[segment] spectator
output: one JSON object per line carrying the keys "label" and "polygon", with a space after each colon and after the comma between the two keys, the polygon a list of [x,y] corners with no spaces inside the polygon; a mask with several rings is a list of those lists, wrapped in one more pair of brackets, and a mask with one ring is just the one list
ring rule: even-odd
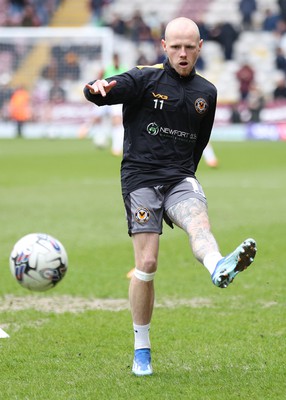
{"label": "spectator", "polygon": [[17,137],[22,137],[24,124],[32,118],[31,106],[30,99],[30,95],[28,91],[24,86],[19,86],[14,92],[11,97],[9,105],[9,113],[11,120],[16,122],[17,132]]}
{"label": "spectator", "polygon": [[75,81],[79,80],[80,76],[80,67],[77,54],[76,53],[72,51],[68,51],[64,57],[64,61],[61,72],[64,79]]}
{"label": "spectator", "polygon": [[0,118],[3,120],[9,118],[9,110],[7,110],[9,103],[10,99],[12,95],[13,91],[8,83],[2,84],[0,82]]}
{"label": "spectator", "polygon": [[286,32],[286,21],[285,21],[281,18],[280,18],[277,23],[275,32],[274,32],[278,38],[282,38],[283,36]]}
{"label": "spectator", "polygon": [[278,0],[277,3],[279,7],[281,15],[282,20],[285,22],[286,22],[286,0]]}
{"label": "spectator", "polygon": [[231,105],[231,109],[230,122],[234,124],[237,124],[242,122],[241,115],[239,107],[239,103],[234,103]]}
{"label": "spectator", "polygon": [[53,82],[53,84],[50,89],[49,94],[49,101],[52,103],[56,104],[64,102],[66,99],[66,94],[65,90],[61,87],[59,82],[57,80]]}
{"label": "spectator", "polygon": [[198,26],[200,32],[200,36],[204,41],[209,39],[209,29],[202,18],[198,18],[196,22]]}
{"label": "spectator", "polygon": [[240,0],[239,3],[239,10],[241,14],[242,18],[242,23],[243,27],[245,30],[249,30],[253,29],[253,16],[257,8],[256,0]]}
{"label": "spectator", "polygon": [[36,10],[33,5],[29,4],[25,6],[22,15],[21,26],[26,27],[37,27],[41,25],[41,22],[36,12]]}
{"label": "spectator", "polygon": [[162,48],[162,46],[155,45],[155,53],[154,64],[159,64],[164,62],[166,58],[166,55]]}
{"label": "spectator", "polygon": [[[124,132],[122,118],[122,104],[113,104],[112,107],[108,106],[101,107],[94,112],[91,120],[81,126],[78,134],[80,138],[86,137],[91,132],[93,128],[96,128],[93,137],[94,144],[99,148],[105,147],[108,142],[109,136],[111,136],[111,153],[115,156],[121,156],[123,149],[123,138]],[[106,66],[106,68],[99,73],[100,78],[105,79],[111,76],[115,76],[127,70],[127,67],[121,64],[119,54],[114,52],[111,64]],[[108,121],[110,121],[110,127],[108,122]],[[108,130],[105,128],[108,127]]]}
{"label": "spectator", "polygon": [[48,25],[50,19],[54,13],[61,1],[62,0],[49,0],[45,1],[37,0],[10,0],[9,3],[7,12],[6,23],[7,26],[37,26]]}
{"label": "spectator", "polygon": [[233,25],[228,22],[224,22],[226,23],[221,23],[217,24],[214,28],[210,30],[209,37],[209,38],[218,42],[222,47],[224,54],[225,60],[231,60],[233,56],[233,46],[239,35],[239,32],[235,29]]}
{"label": "spectator", "polygon": [[130,38],[133,42],[138,43],[144,41],[153,41],[150,27],[145,23],[142,15],[140,11],[138,10],[136,11],[135,11],[132,17],[128,23],[128,33],[130,37]]}
{"label": "spectator", "polygon": [[162,37],[162,32],[160,24],[160,19],[157,12],[155,11],[151,11],[151,12],[146,14],[145,18],[145,22],[150,29],[151,35],[155,42],[161,39]]}
{"label": "spectator", "polygon": [[264,19],[262,23],[262,29],[265,31],[271,32],[275,32],[277,28],[277,25],[280,19],[280,18],[279,14],[274,14],[272,10],[268,8],[265,10],[265,14]]}
{"label": "spectator", "polygon": [[24,8],[26,4],[26,0],[11,0],[9,1],[10,5],[10,9],[12,13],[22,13],[23,9]]}
{"label": "spectator", "polygon": [[203,71],[205,68],[205,62],[202,56],[200,55],[197,60],[196,65],[195,65],[197,70],[199,71]]}
{"label": "spectator", "polygon": [[21,24],[22,19],[22,15],[25,4],[25,0],[10,0],[7,14],[8,14],[7,22],[8,26],[20,26]]}
{"label": "spectator", "polygon": [[89,0],[89,6],[91,14],[91,21],[93,25],[100,26],[102,25],[102,16],[103,8],[105,4],[105,1],[103,0]]}
{"label": "spectator", "polygon": [[254,81],[255,75],[253,68],[247,63],[244,63],[239,69],[236,74],[236,76],[239,82],[239,88],[240,92],[241,100],[246,100],[251,86]]}
{"label": "spectator", "polygon": [[[146,55],[141,52],[138,55],[137,62],[136,60],[136,65],[150,65],[150,63],[146,56]],[[156,64],[156,62],[153,63]]]}
{"label": "spectator", "polygon": [[275,64],[277,69],[282,71],[282,72],[286,74],[286,58],[282,48],[281,47],[277,47],[275,53]]}
{"label": "spectator", "polygon": [[[206,41],[210,39],[210,30],[206,24],[205,23],[202,17],[198,17],[196,21],[196,23],[199,29],[201,40],[202,38],[205,42]],[[200,54],[197,60],[196,65],[196,69],[199,71],[203,71],[205,67],[205,63],[204,59],[201,54]],[[214,38],[214,40],[217,40],[219,38]]]}
{"label": "spectator", "polygon": [[279,79],[277,85],[274,90],[273,92],[273,96],[274,100],[285,100],[286,98],[286,82],[284,77]]}
{"label": "spectator", "polygon": [[250,121],[255,123],[260,122],[260,114],[264,106],[265,102],[264,96],[258,86],[254,84],[253,83],[250,87],[247,100],[247,104],[250,114]]}
{"label": "spectator", "polygon": [[41,74],[44,79],[51,80],[57,80],[55,79],[59,78],[59,69],[58,62],[55,56],[52,56],[50,60],[49,59],[49,63],[44,66]]}
{"label": "spectator", "polygon": [[112,18],[109,24],[108,25],[113,31],[116,34],[120,35],[124,35],[127,33],[127,29],[125,21],[119,16],[119,14],[114,13]]}

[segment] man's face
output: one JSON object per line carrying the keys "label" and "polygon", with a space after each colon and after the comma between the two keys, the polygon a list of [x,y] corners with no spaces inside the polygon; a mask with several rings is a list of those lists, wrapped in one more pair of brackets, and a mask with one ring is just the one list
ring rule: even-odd
{"label": "man's face", "polygon": [[179,75],[183,77],[188,76],[191,72],[196,62],[200,52],[204,40],[200,40],[197,35],[194,34],[190,31],[185,31],[183,34],[181,29],[176,32],[172,31],[165,40],[162,40],[162,46],[168,57],[171,65],[176,71]]}

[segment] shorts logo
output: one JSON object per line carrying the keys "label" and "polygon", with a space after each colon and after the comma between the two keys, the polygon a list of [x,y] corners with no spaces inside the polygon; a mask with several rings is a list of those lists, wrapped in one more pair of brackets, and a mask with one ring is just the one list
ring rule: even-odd
{"label": "shorts logo", "polygon": [[150,213],[148,209],[143,207],[139,207],[141,208],[137,208],[137,210],[135,212],[135,218],[137,223],[143,224],[149,221],[150,217]]}
{"label": "shorts logo", "polygon": [[200,114],[202,114],[206,112],[208,108],[208,104],[206,100],[202,98],[198,98],[195,102],[195,107],[196,111]]}

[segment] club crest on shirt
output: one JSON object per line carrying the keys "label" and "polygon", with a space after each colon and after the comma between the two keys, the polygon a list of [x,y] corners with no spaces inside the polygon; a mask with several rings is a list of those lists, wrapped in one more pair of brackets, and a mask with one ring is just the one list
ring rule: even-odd
{"label": "club crest on shirt", "polygon": [[150,213],[148,209],[143,207],[139,207],[141,208],[137,208],[137,210],[135,212],[135,218],[137,223],[143,224],[149,221],[150,217]]}
{"label": "club crest on shirt", "polygon": [[202,114],[206,112],[208,108],[208,104],[206,100],[203,98],[200,98],[196,99],[195,103],[195,107],[196,111],[200,114]]}

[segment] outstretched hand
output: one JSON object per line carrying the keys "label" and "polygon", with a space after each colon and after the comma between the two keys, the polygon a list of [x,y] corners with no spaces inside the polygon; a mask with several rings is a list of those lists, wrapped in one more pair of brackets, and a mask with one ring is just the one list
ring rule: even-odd
{"label": "outstretched hand", "polygon": [[116,82],[118,81],[114,80],[108,83],[106,80],[96,80],[92,85],[88,84],[86,84],[86,88],[88,88],[91,94],[100,94],[104,97],[108,94],[111,89],[118,83]]}

